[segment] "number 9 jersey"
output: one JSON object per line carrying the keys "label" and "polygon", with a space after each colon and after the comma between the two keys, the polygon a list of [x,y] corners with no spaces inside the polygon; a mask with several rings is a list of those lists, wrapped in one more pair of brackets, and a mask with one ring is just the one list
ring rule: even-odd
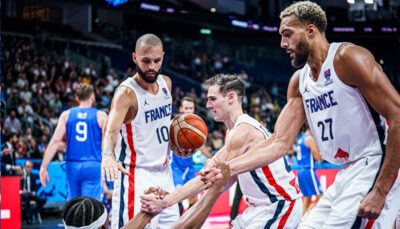
{"label": "number 9 jersey", "polygon": [[98,123],[97,114],[98,110],[95,108],[86,108],[74,107],[69,110],[69,114],[66,127],[67,145],[65,159],[67,161],[96,161],[101,162],[101,148],[102,132],[100,127]]}
{"label": "number 9 jersey", "polygon": [[299,89],[303,99],[303,103],[309,126],[320,151],[323,159],[335,164],[341,164],[347,162],[355,161],[365,156],[382,155],[384,149],[383,142],[385,138],[385,133],[384,128],[381,124],[382,117],[369,105],[359,90],[343,83],[336,74],[334,67],[334,58],[337,50],[342,43],[331,43],[327,56],[321,68],[320,74],[317,81],[313,81],[310,77],[310,68],[307,63],[300,72]]}

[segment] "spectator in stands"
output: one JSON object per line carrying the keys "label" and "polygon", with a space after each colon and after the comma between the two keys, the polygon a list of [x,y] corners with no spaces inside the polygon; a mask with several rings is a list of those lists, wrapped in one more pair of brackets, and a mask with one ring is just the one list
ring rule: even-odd
{"label": "spectator in stands", "polygon": [[26,100],[21,100],[21,104],[19,105],[17,109],[19,117],[21,117],[23,121],[24,119],[28,121],[28,122],[32,122],[34,120],[30,116],[34,114],[34,112],[32,106],[25,101]]}
{"label": "spectator in stands", "polygon": [[274,82],[271,87],[271,93],[275,99],[279,94],[279,90],[278,86],[276,82]]}
{"label": "spectator in stands", "polygon": [[6,103],[7,107],[7,110],[10,110],[17,109],[17,108],[19,104],[19,98],[18,96],[19,92],[16,88],[15,90],[10,90],[11,93],[7,95],[12,95],[8,97],[7,104]]}
{"label": "spectator in stands", "polygon": [[[32,222],[32,217],[36,212],[40,212],[43,206],[46,202],[46,199],[36,195],[36,177],[35,175],[31,173],[33,167],[33,163],[29,160],[26,160],[24,166],[23,172],[23,176],[21,180],[21,192],[20,190],[21,198],[21,203],[23,206],[25,219],[26,219],[27,224],[31,224]],[[32,199],[35,203],[35,207],[33,208],[31,204]]]}
{"label": "spectator in stands", "polygon": [[50,100],[49,102],[49,106],[53,108],[54,108],[54,110],[55,116],[59,116],[57,115],[61,114],[63,105],[60,99],[60,95],[61,94],[57,93],[56,92],[54,100]]}
{"label": "spectator in stands", "polygon": [[209,139],[209,143],[212,149],[212,151],[215,151],[219,149],[223,146],[223,142],[222,135],[218,130],[214,130],[211,135]]}
{"label": "spectator in stands", "polygon": [[35,138],[32,138],[28,140],[28,148],[27,155],[29,155],[28,158],[34,158],[39,159],[43,158],[43,156],[39,150],[37,144],[37,142]]}
{"label": "spectator in stands", "polygon": [[4,124],[4,128],[7,132],[16,133],[21,133],[21,124],[20,120],[16,117],[16,112],[13,108],[11,111],[10,109],[9,115],[5,120]]}
{"label": "spectator in stands", "polygon": [[15,156],[17,157],[15,158],[26,158],[26,154],[27,150],[28,149],[26,144],[25,143],[23,134],[22,136],[21,134],[18,138],[18,140],[15,146],[16,152]]}
{"label": "spectator in stands", "polygon": [[15,146],[18,140],[18,135],[15,133],[10,133],[6,135],[6,141],[1,147],[1,175],[4,176],[12,176],[21,175],[22,173],[22,169],[20,166],[16,166],[15,162],[16,158],[15,151],[16,151]]}

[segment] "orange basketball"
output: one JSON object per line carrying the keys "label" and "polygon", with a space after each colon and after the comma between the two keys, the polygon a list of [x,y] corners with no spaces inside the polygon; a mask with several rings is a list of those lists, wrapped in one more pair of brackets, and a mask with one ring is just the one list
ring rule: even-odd
{"label": "orange basketball", "polygon": [[[180,149],[191,149],[193,150],[197,149],[203,145],[207,138],[207,134],[208,132],[206,124],[202,118],[194,114],[185,114],[175,117],[170,126],[170,140],[173,145]],[[187,156],[192,156],[190,155],[184,155]]]}

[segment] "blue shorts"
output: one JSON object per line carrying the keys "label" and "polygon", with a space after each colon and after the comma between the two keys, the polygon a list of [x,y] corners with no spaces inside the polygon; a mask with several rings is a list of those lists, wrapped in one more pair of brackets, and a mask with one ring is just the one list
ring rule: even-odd
{"label": "blue shorts", "polygon": [[86,196],[94,198],[102,202],[103,190],[101,178],[101,162],[95,161],[67,161],[66,166],[66,172],[68,191],[68,196],[67,200],[71,199],[78,196]]}
{"label": "blue shorts", "polygon": [[173,175],[173,179],[175,187],[179,187],[182,186],[190,180],[194,178],[195,177],[195,173],[193,165],[185,167],[177,166],[172,163],[171,166]]}
{"label": "blue shorts", "polygon": [[298,176],[299,186],[302,193],[304,197],[310,197],[314,195],[319,195],[323,193],[323,191],[319,181],[315,172],[315,169],[308,168],[302,169],[301,167],[298,171]]}

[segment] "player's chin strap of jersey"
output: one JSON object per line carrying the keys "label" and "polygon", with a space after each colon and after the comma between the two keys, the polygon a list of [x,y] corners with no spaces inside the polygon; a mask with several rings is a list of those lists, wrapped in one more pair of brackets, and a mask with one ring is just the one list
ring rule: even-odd
{"label": "player's chin strap of jersey", "polygon": [[99,228],[105,224],[108,214],[106,209],[104,207],[104,213],[95,221],[90,224],[90,225],[78,227],[66,225],[65,221],[63,220],[64,225],[65,229],[88,229]]}

